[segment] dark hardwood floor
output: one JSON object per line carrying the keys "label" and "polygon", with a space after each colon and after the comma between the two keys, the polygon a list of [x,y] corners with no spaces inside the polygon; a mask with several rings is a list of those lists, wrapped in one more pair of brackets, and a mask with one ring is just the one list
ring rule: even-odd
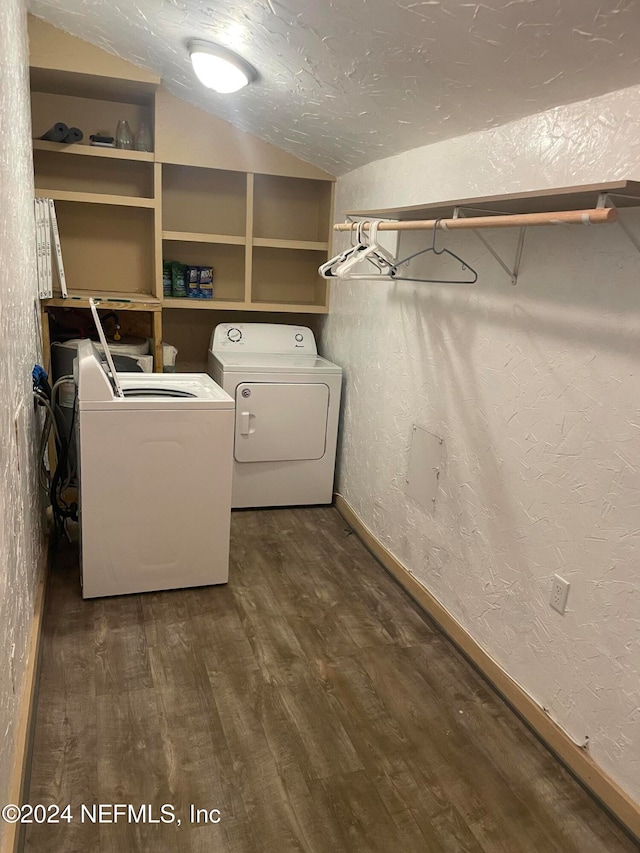
{"label": "dark hardwood floor", "polygon": [[[230,582],[225,586],[83,601],[80,596],[77,561],[71,548],[61,554],[48,593],[29,803],[71,804],[72,823],[29,826],[23,840],[28,851],[190,853],[267,853],[355,851],[389,853],[553,853],[619,853],[638,849],[539,743],[375,561],[332,508],[237,512],[233,515]],[[182,825],[81,820],[81,804],[150,804],[158,820],[162,803],[173,805]],[[218,824],[190,824],[190,806],[221,812]]]}

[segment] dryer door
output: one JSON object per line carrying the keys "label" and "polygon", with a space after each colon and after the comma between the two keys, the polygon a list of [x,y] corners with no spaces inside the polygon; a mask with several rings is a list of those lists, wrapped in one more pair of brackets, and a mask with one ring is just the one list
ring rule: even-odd
{"label": "dryer door", "polygon": [[329,387],[323,383],[269,383],[250,382],[237,385],[236,394],[235,458],[239,462],[252,462],[314,460],[322,458],[325,452],[329,393]]}

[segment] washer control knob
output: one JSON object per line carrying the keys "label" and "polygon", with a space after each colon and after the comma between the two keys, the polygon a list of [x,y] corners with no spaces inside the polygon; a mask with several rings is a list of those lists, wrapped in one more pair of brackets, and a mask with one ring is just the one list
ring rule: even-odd
{"label": "washer control knob", "polygon": [[234,342],[239,342],[242,338],[242,332],[239,328],[232,327],[227,330],[227,337],[229,341]]}
{"label": "washer control knob", "polygon": [[303,336],[301,333],[297,333],[295,336],[296,343],[297,342],[302,342],[303,340]]}

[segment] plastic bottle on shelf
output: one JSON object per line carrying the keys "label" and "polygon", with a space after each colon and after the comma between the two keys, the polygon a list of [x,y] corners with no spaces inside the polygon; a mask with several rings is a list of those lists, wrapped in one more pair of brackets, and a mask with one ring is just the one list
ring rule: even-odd
{"label": "plastic bottle on shelf", "polygon": [[152,152],[152,143],[150,130],[144,121],[140,123],[136,137],[135,147],[137,151],[148,152]]}
{"label": "plastic bottle on shelf", "polygon": [[120,120],[118,123],[116,133],[116,147],[119,149],[134,150],[134,137],[127,120]]}

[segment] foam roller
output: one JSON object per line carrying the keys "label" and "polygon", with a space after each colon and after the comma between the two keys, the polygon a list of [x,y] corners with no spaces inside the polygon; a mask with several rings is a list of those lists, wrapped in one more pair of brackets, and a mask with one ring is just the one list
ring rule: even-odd
{"label": "foam roller", "polygon": [[68,133],[62,141],[67,144],[78,143],[82,141],[83,137],[83,132],[79,129],[75,127],[70,127],[72,128],[68,128]]}
{"label": "foam roller", "polygon": [[65,140],[69,132],[68,126],[62,122],[58,122],[52,126],[49,130],[40,137],[41,140],[56,142],[61,142]]}

